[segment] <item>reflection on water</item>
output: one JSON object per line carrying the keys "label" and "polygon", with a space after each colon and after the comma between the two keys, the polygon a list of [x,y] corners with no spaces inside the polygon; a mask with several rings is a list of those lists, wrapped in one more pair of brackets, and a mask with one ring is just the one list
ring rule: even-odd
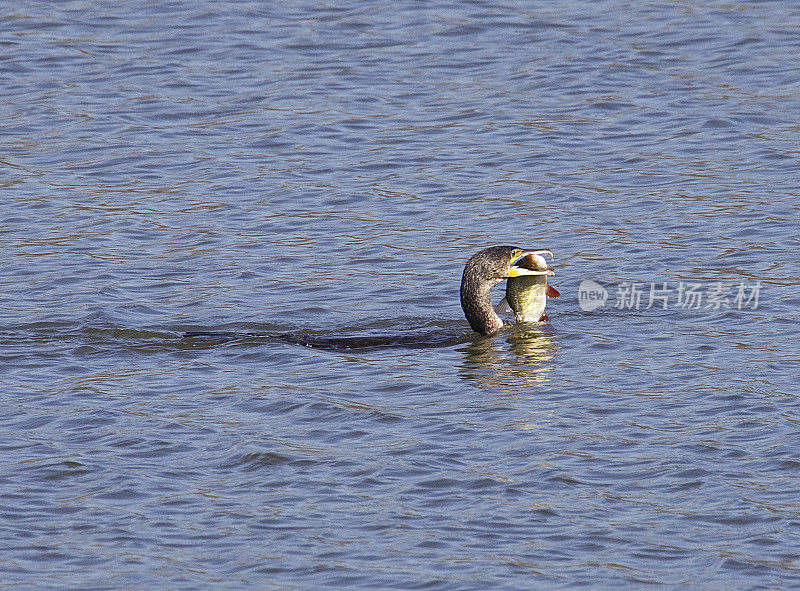
{"label": "reflection on water", "polygon": [[460,366],[459,376],[481,389],[514,391],[525,388],[546,384],[547,373],[553,369],[554,345],[546,325],[520,324],[509,328],[493,338],[477,337],[465,347],[458,349],[463,353],[464,359]]}
{"label": "reflection on water", "polygon": [[512,352],[518,356],[521,363],[528,362],[538,365],[553,359],[554,355],[551,329],[548,325],[521,324],[515,326],[508,340]]}

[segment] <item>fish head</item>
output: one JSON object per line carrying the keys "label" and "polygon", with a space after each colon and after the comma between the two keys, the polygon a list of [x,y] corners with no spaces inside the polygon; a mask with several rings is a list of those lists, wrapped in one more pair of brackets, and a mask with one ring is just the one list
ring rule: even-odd
{"label": "fish head", "polygon": [[547,275],[554,275],[553,269],[548,265],[546,259],[541,255],[548,254],[553,259],[552,251],[546,250],[528,250],[515,248],[511,254],[507,277],[511,278],[524,276]]}

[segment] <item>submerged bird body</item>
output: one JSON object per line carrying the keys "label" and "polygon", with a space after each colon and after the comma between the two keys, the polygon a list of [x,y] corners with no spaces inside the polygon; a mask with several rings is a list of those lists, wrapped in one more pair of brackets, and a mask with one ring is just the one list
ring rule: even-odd
{"label": "submerged bird body", "polygon": [[532,251],[510,246],[496,246],[479,251],[468,260],[462,276],[461,289],[461,305],[468,322],[473,330],[484,335],[493,335],[503,327],[503,320],[497,315],[491,302],[490,293],[491,289],[504,279],[525,276],[537,277],[552,274],[552,270],[528,269],[519,264],[520,259],[529,255],[537,256],[547,251]]}
{"label": "submerged bird body", "polygon": [[513,311],[517,322],[522,323],[540,322],[547,319],[545,312],[547,297],[558,297],[560,293],[546,282],[548,274],[552,274],[552,270],[540,254],[529,254],[516,264],[520,267],[545,273],[537,275],[523,275],[509,279],[506,288],[506,300]]}

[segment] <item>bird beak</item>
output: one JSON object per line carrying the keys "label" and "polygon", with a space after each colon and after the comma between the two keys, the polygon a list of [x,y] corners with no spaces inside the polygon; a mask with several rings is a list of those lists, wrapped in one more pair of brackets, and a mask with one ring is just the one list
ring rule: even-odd
{"label": "bird beak", "polygon": [[548,254],[553,259],[554,257],[552,252],[548,250],[530,250],[524,251],[512,260],[509,266],[508,273],[508,278],[523,276],[555,275],[552,267],[546,266],[543,268],[531,269],[521,266],[528,255],[539,255]]}

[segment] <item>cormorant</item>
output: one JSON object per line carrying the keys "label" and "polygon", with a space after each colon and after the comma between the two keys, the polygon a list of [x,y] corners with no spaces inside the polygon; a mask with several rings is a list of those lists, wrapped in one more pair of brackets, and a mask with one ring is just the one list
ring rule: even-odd
{"label": "cormorant", "polygon": [[495,246],[479,251],[467,261],[462,277],[460,293],[462,309],[473,331],[487,336],[495,334],[503,327],[503,321],[495,311],[490,298],[490,290],[503,279],[531,275],[543,275],[552,274],[552,270],[533,270],[519,266],[521,259],[531,254],[537,255],[550,252],[545,250],[533,251],[511,246]]}
{"label": "cormorant", "polygon": [[[488,336],[497,333],[504,324],[495,311],[490,298],[490,291],[499,282],[508,278],[549,275],[554,273],[543,260],[525,259],[530,255],[553,254],[546,250],[528,250],[511,246],[495,246],[479,251],[468,260],[463,273],[460,292],[461,306],[473,331]],[[251,338],[258,339],[268,338],[299,345],[337,350],[362,349],[381,347],[425,347],[442,346],[462,342],[463,336],[432,334],[424,335],[414,332],[392,335],[322,335],[298,333],[280,333],[276,334],[251,332],[245,333],[228,332],[188,331],[183,337],[212,343]],[[513,288],[519,297],[511,305],[519,321],[525,321],[524,317],[534,315],[539,320],[547,318],[538,316],[532,311],[540,305],[541,281],[529,284],[522,282]],[[548,290],[547,295],[554,298]]]}

